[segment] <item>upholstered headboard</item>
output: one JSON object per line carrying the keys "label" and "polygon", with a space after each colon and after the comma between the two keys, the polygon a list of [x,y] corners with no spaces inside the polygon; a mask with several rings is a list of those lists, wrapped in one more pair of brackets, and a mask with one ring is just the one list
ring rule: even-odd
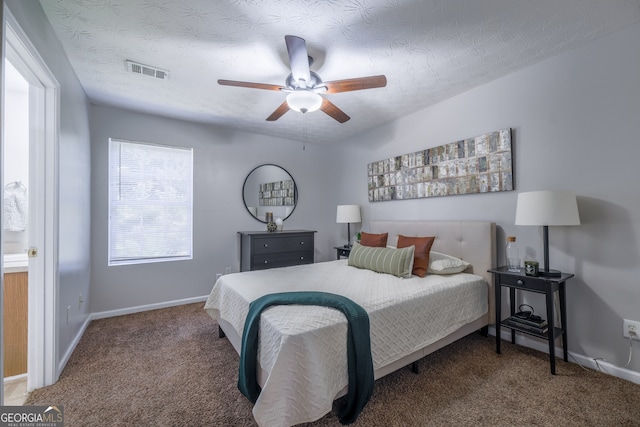
{"label": "upholstered headboard", "polygon": [[482,276],[489,285],[489,319],[490,324],[495,324],[493,279],[492,274],[487,272],[488,269],[496,267],[496,236],[495,223],[483,221],[388,221],[370,221],[368,227],[363,227],[363,231],[374,233],[389,233],[387,244],[394,247],[397,243],[398,235],[411,236],[436,236],[432,250],[460,258],[472,264],[467,272]]}

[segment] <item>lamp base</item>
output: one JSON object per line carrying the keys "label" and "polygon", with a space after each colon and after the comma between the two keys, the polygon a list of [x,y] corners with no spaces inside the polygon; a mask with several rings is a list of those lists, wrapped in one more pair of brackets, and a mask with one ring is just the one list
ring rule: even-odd
{"label": "lamp base", "polygon": [[539,276],[548,277],[560,277],[562,273],[558,270],[550,269],[548,271],[546,270],[539,270],[538,274]]}
{"label": "lamp base", "polygon": [[549,246],[548,227],[546,224],[543,228],[543,233],[544,255],[544,263],[545,269],[539,271],[539,276],[548,277],[560,277],[562,273],[558,270],[550,269],[547,267],[550,265],[549,258]]}

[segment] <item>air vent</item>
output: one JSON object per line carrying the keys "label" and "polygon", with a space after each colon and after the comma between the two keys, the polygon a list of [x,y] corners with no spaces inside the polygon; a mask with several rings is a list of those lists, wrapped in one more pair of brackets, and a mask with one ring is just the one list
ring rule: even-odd
{"label": "air vent", "polygon": [[162,80],[168,80],[168,71],[164,70],[154,67],[126,60],[127,70],[133,73],[145,75],[156,78]]}

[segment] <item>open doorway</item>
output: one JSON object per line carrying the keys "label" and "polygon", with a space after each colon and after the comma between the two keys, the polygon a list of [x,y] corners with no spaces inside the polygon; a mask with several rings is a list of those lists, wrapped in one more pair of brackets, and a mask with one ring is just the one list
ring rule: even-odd
{"label": "open doorway", "polygon": [[[26,391],[51,384],[57,380],[57,322],[56,315],[57,275],[58,256],[57,251],[57,163],[58,83],[11,13],[4,7],[3,14],[5,33],[2,61],[8,60],[10,66],[5,65],[5,69],[13,68],[28,85],[27,99],[23,100],[27,105],[28,116],[26,120],[28,153],[27,178],[9,177],[4,180],[5,187],[14,184],[9,190],[26,189],[27,207],[25,234],[5,244],[5,226],[2,227],[3,249],[26,249],[29,254],[27,260],[28,284],[27,297],[27,356]],[[17,156],[11,149],[7,150],[6,115],[3,125],[3,160],[5,164],[15,161],[8,155]],[[14,109],[3,95],[3,113]],[[3,196],[2,209],[6,217],[5,202],[7,198]],[[7,81],[5,72],[3,86]],[[5,355],[3,339],[2,350]],[[8,231],[22,232],[16,229]]]}
{"label": "open doorway", "polygon": [[4,152],[2,169],[4,186],[3,197],[3,263],[4,285],[3,293],[4,387],[4,404],[12,406],[22,405],[26,396],[27,385],[28,337],[28,261],[27,253],[29,245],[29,180],[30,174],[29,143],[29,96],[30,84],[6,57],[4,63],[4,87],[3,130]]}

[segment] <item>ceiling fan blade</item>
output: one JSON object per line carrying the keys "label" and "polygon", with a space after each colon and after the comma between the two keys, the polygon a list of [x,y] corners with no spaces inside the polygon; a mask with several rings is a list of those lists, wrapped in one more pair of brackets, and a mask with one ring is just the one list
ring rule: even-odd
{"label": "ceiling fan blade", "polygon": [[375,88],[385,87],[387,82],[385,75],[376,75],[378,76],[373,76],[358,78],[339,80],[328,82],[324,82],[321,84],[327,87],[327,93],[337,93]]}
{"label": "ceiling fan blade", "polygon": [[222,85],[240,87],[269,90],[277,91],[282,90],[287,88],[282,86],[270,84],[257,83],[238,81],[218,79],[218,84]]}
{"label": "ceiling fan blade", "polygon": [[286,101],[285,101],[265,120],[270,121],[274,121],[278,119],[286,113],[290,109]]}
{"label": "ceiling fan blade", "polygon": [[351,118],[331,102],[323,97],[322,106],[321,104],[320,110],[321,110],[333,118],[337,121],[341,123],[348,121]]}
{"label": "ceiling fan blade", "polygon": [[285,39],[293,78],[298,82],[301,87],[305,88],[309,86],[311,77],[310,78],[309,59],[305,40],[299,37],[286,34]]}

